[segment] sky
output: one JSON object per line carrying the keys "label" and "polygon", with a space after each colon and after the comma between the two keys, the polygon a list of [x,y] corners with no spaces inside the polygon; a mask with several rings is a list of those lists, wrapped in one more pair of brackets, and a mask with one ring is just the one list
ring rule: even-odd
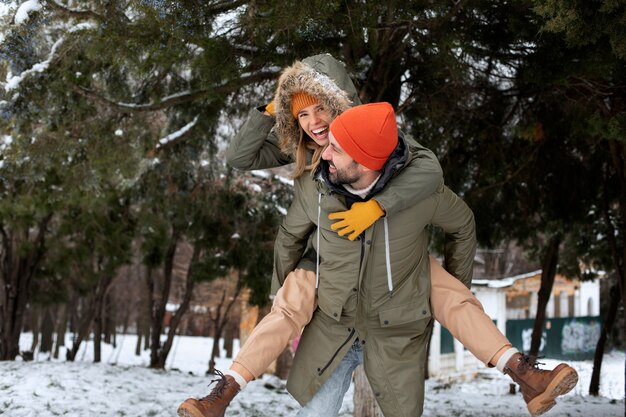
{"label": "sky", "polygon": [[[103,344],[102,363],[94,364],[92,342],[83,345],[74,363],[51,359],[47,353],[36,353],[34,361],[25,362],[21,360],[0,362],[0,417],[109,416],[175,417],[178,405],[186,398],[206,395],[212,377],[204,375],[212,345],[212,339],[200,337],[176,337],[164,371],[148,369],[149,351],[144,351],[140,357],[134,355],[136,340],[134,335],[118,335],[117,348]],[[429,379],[426,384],[424,417],[518,417],[529,416],[521,394],[509,395],[509,378],[494,369],[480,368],[474,378],[457,376],[444,380]],[[579,372],[580,382],[572,391],[558,400],[556,406],[545,415],[551,417],[624,416],[624,376],[625,354],[617,351],[604,355],[601,382],[601,397],[592,397],[587,394],[593,364],[589,361],[569,363]],[[251,382],[246,389],[237,396],[225,416],[268,417],[281,417],[294,416],[300,405],[284,390],[284,381],[265,374],[261,379]],[[347,393],[340,413],[341,417],[352,416],[352,402],[353,386]],[[20,341],[20,349],[29,349],[32,338],[31,334],[24,334]],[[222,357],[217,360],[217,369],[226,370],[232,360]],[[545,358],[545,369],[551,369],[559,362]],[[235,341],[235,353],[239,345]]]}

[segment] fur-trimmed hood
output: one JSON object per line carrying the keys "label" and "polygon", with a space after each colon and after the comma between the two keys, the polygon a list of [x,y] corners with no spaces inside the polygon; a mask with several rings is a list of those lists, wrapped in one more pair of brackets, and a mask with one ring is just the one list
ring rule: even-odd
{"label": "fur-trimmed hood", "polygon": [[295,156],[300,133],[298,122],[293,116],[291,110],[291,99],[294,94],[301,91],[316,97],[325,108],[330,112],[333,119],[350,107],[360,103],[356,90],[343,65],[328,54],[323,54],[310,57],[302,61],[297,61],[283,71],[279,79],[274,101],[276,118],[275,132],[279,140],[279,144],[282,152],[288,155]]}

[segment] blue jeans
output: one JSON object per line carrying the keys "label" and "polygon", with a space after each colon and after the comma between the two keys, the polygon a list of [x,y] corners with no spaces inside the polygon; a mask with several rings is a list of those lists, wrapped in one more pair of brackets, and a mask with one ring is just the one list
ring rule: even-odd
{"label": "blue jeans", "polygon": [[297,417],[333,417],[337,416],[342,404],[344,397],[350,386],[353,372],[359,364],[363,363],[363,355],[361,342],[357,339],[342,360],[339,365],[333,373],[308,403],[297,413]]}

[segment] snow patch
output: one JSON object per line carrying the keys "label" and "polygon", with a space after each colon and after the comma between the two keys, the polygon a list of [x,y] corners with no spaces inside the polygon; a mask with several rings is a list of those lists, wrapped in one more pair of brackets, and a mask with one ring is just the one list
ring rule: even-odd
{"label": "snow patch", "polygon": [[30,13],[35,12],[41,10],[42,6],[38,0],[28,0],[20,5],[15,15],[14,20],[16,25],[21,25],[29,19]]}
{"label": "snow patch", "polygon": [[[213,342],[209,337],[176,336],[164,371],[149,369],[150,351],[142,349],[139,355],[135,355],[137,336],[129,334],[117,334],[115,347],[104,342],[102,346],[102,363],[93,363],[93,339],[82,344],[74,362],[51,358],[49,353],[35,352],[34,361],[0,361],[0,415],[15,417],[41,416],[50,417],[57,415],[114,417],[119,416],[141,416],[170,417],[175,415],[177,406],[186,398],[204,396],[209,392],[208,384],[214,377],[205,375]],[[528,413],[521,394],[508,394],[510,379],[493,368],[484,368],[475,379],[451,378],[445,381],[432,378],[426,381],[424,412],[423,417],[449,416],[466,417],[527,417]],[[604,355],[600,382],[600,397],[589,396],[588,389],[593,365],[591,361],[570,362],[580,376],[579,384],[569,393],[559,398],[555,407],[546,415],[556,417],[585,417],[589,416],[620,417],[624,416],[624,352],[612,352]],[[294,399],[282,388],[269,389],[264,386],[270,375],[265,375],[249,384],[232,402],[226,414],[231,416],[292,417],[300,407]],[[353,416],[353,383],[342,403],[339,417]],[[230,366],[232,359],[226,357],[223,340],[219,341],[216,368],[223,371]],[[29,350],[32,342],[32,334],[22,334],[19,350]],[[72,334],[67,334],[65,347],[61,348],[59,357],[64,359],[66,348],[70,346]],[[546,369],[552,369],[559,361],[543,359]],[[239,341],[235,339],[232,354],[236,355],[240,348]]]}
{"label": "snow patch", "polygon": [[197,122],[199,116],[196,116],[193,121],[189,123],[182,128],[177,131],[170,134],[164,137],[159,140],[159,145],[157,145],[157,149],[175,140],[180,137],[192,128]]}
{"label": "snow patch", "polygon": [[5,89],[7,92],[12,90],[18,87],[21,82],[27,75],[32,74],[38,72],[40,73],[44,71],[48,68],[53,57],[57,49],[65,38],[61,37],[53,45],[47,59],[45,61],[35,64],[31,68],[24,71],[20,75],[13,76],[9,73],[7,76],[7,81],[5,85]]}
{"label": "snow patch", "polygon": [[0,4],[0,18],[2,18],[8,15],[12,12],[10,11],[15,8],[16,4],[15,2],[3,2],[1,3]]}
{"label": "snow patch", "polygon": [[76,32],[81,30],[85,30],[94,29],[97,27],[95,23],[91,22],[82,22],[70,28],[68,31],[70,33]]}

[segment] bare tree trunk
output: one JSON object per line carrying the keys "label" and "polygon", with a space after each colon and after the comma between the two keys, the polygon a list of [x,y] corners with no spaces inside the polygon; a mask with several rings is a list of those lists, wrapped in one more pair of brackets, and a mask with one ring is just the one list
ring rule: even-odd
{"label": "bare tree trunk", "polygon": [[602,327],[601,333],[595,349],[593,369],[589,389],[589,394],[595,396],[599,395],[600,376],[603,356],[604,354],[606,342],[614,324],[620,300],[620,290],[614,285],[610,290],[610,303],[608,311]]}
{"label": "bare tree trunk", "polygon": [[51,352],[53,344],[54,322],[51,311],[51,307],[45,307],[41,324],[41,343],[40,352]]}
{"label": "bare tree trunk", "polygon": [[226,290],[224,290],[221,298],[219,303],[215,309],[215,315],[209,313],[211,320],[213,323],[213,343],[211,353],[209,360],[208,367],[206,374],[215,374],[215,358],[220,357],[220,353],[219,344],[223,328],[223,320],[221,319],[222,309],[225,300]]}
{"label": "bare tree trunk", "polygon": [[[238,280],[235,292],[230,300],[227,304],[226,302],[226,290],[223,291],[221,299],[215,310],[215,315],[209,314],[214,326],[214,341],[207,374],[212,374],[215,370],[215,358],[220,356],[219,348],[219,344],[224,328],[229,323],[229,315],[230,311],[237,301],[238,301],[239,295],[242,289],[240,282]],[[222,309],[225,304],[226,306],[223,311]]]}
{"label": "bare tree trunk", "polygon": [[219,358],[220,356],[219,342],[221,337],[221,330],[216,329],[214,333],[213,342],[211,353],[206,374],[215,374],[215,358]]}
{"label": "bare tree trunk", "polygon": [[147,351],[151,350],[151,339],[152,341],[151,334],[151,327],[148,321],[144,325],[144,337],[143,335],[144,342],[143,351]]}
{"label": "bare tree trunk", "polygon": [[161,343],[160,339],[163,329],[163,321],[171,287],[174,258],[178,243],[178,237],[176,232],[173,232],[171,241],[165,255],[163,272],[164,279],[159,299],[155,300],[156,284],[152,271],[148,271],[148,284],[150,297],[151,311],[151,341],[150,368],[163,369],[165,364],[160,353]]}
{"label": "bare tree trunk", "polygon": [[31,346],[29,351],[34,355],[35,352],[39,343],[40,333],[41,313],[39,308],[30,308],[30,325],[32,333],[32,339]]}
{"label": "bare tree trunk", "polygon": [[137,356],[141,356],[141,350],[142,336],[142,332],[138,331],[137,334],[137,340],[135,350],[135,355]]}
{"label": "bare tree trunk", "polygon": [[113,280],[113,275],[104,275],[106,276],[100,277],[94,297],[93,316],[94,340],[94,363],[97,363],[101,362],[101,349],[103,329],[103,322],[104,304],[106,296]]}
{"label": "bare tree trunk", "polygon": [[233,356],[234,335],[235,331],[234,324],[230,323],[225,327],[224,338],[224,349],[226,353],[226,358],[232,358]]}
{"label": "bare tree trunk", "polygon": [[[152,308],[153,304],[152,299],[152,294],[150,291],[151,285],[149,282],[153,278],[149,278],[152,272],[150,268],[145,268],[145,283],[148,291],[143,292],[142,300],[140,304],[141,305],[137,317],[137,330],[138,338],[136,351],[136,355],[140,356],[142,350],[150,350],[150,327],[151,329],[150,321]],[[143,349],[142,346],[142,338],[143,340]]]}
{"label": "bare tree trunk", "polygon": [[143,343],[147,344],[150,343],[150,348],[151,364],[154,360],[155,364],[158,353],[155,349],[159,350],[160,342],[159,336],[161,327],[159,323],[155,323],[156,320],[155,301],[156,280],[154,276],[154,270],[149,266],[146,271],[146,283],[148,290],[148,306],[149,316],[150,339],[152,342],[154,338],[158,343],[148,342],[147,340]]}
{"label": "bare tree trunk", "polygon": [[384,417],[375,399],[374,394],[366,377],[363,365],[359,365],[354,372],[354,382],[355,388],[353,400],[354,402],[354,417]]}
{"label": "bare tree trunk", "polygon": [[142,320],[141,316],[141,312],[139,312],[137,316],[136,323],[137,342],[136,344],[135,351],[135,355],[140,357],[141,353],[142,334],[144,333]]}
{"label": "bare tree trunk", "polygon": [[168,356],[172,346],[175,334],[184,314],[186,313],[189,307],[195,286],[195,283],[193,279],[193,267],[196,263],[200,255],[200,249],[196,246],[193,250],[192,256],[188,266],[186,277],[186,283],[185,292],[181,304],[172,317],[170,323],[166,340],[161,350],[159,358],[160,363],[164,368],[167,357]]}
{"label": "bare tree trunk", "polygon": [[94,363],[101,363],[101,353],[102,333],[103,329],[102,322],[102,305],[96,305],[94,313],[93,323],[94,345],[93,343],[94,351]]}
{"label": "bare tree trunk", "polygon": [[73,292],[70,303],[68,307],[69,309],[68,313],[69,325],[69,329],[70,333],[75,334],[78,332],[78,325],[79,327],[78,318],[78,313],[80,301],[78,294],[74,293]]}
{"label": "bare tree trunk", "polygon": [[85,312],[76,331],[73,336],[72,345],[71,349],[66,351],[66,361],[74,361],[75,358],[82,343],[88,336],[93,320],[93,307],[88,307]]}
{"label": "bare tree trunk", "polygon": [[108,344],[114,344],[115,329],[116,323],[116,314],[115,303],[111,294],[110,293],[105,296],[103,311],[103,326],[104,342]]}
{"label": "bare tree trunk", "polygon": [[176,233],[173,233],[173,237],[170,245],[166,253],[164,264],[164,281],[161,290],[159,300],[153,301],[153,295],[155,292],[155,281],[149,272],[147,278],[147,283],[149,290],[149,300],[151,315],[151,351],[150,368],[163,369],[168,355],[171,349],[176,332],[184,314],[188,309],[194,289],[194,284],[192,270],[193,265],[197,262],[200,252],[199,248],[194,247],[191,259],[189,263],[186,275],[186,286],[182,301],[178,309],[172,317],[170,322],[167,336],[165,342],[161,345],[160,339],[163,328],[163,322],[166,310],[165,308],[168,301],[172,283],[174,264],[174,259],[179,241]]}
{"label": "bare tree trunk", "polygon": [[82,342],[88,337],[89,331],[93,324],[94,338],[94,362],[101,362],[101,346],[102,324],[102,308],[104,298],[112,281],[112,276],[106,275],[99,279],[88,305],[81,320],[80,328],[78,332],[78,336],[73,342],[72,350],[68,351],[66,356],[68,361],[74,360]]}
{"label": "bare tree trunk", "polygon": [[541,284],[538,294],[537,314],[535,320],[531,340],[531,346],[529,355],[536,356],[539,352],[546,315],[546,308],[552,292],[559,256],[559,248],[561,239],[559,235],[551,236],[542,264]]}
{"label": "bare tree trunk", "polygon": [[[0,224],[0,236],[2,248],[0,252],[0,285],[4,288],[0,294],[3,298],[0,302],[0,360],[14,360],[19,353],[19,341],[22,330],[24,315],[29,298],[30,286],[36,270],[44,256],[45,250],[45,240],[48,225],[52,217],[51,213],[40,220],[37,226],[36,234],[33,238],[28,229],[20,233],[8,231]],[[31,246],[32,250],[24,251],[26,246]]]}
{"label": "bare tree trunk", "polygon": [[68,305],[61,305],[59,309],[60,310],[59,317],[57,324],[56,333],[56,338],[54,352],[53,358],[58,359],[59,357],[60,347],[65,345],[65,339],[66,331],[68,323]]}

